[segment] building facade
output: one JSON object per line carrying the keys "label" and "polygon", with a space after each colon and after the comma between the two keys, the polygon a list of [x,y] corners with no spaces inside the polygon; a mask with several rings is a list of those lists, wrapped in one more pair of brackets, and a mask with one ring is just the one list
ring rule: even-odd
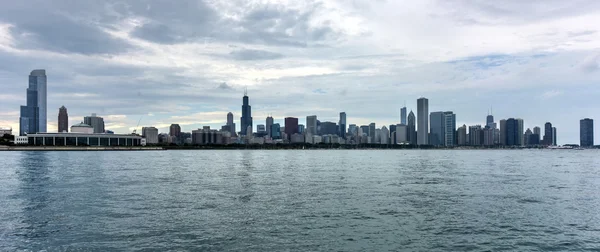
{"label": "building facade", "polygon": [[142,130],[142,136],[146,139],[146,143],[149,144],[158,144],[159,141],[158,136],[158,129],[154,127],[143,127]]}
{"label": "building facade", "polygon": [[94,129],[94,133],[105,133],[105,124],[103,118],[96,115],[96,113],[94,113],[90,116],[88,116],[84,117],[84,123],[93,127]]}
{"label": "building facade", "polygon": [[429,116],[428,107],[428,99],[422,97],[417,100],[417,121],[418,119],[417,125],[418,129],[417,130],[417,145],[425,145],[429,144],[429,127],[428,114]]}
{"label": "building facade", "polygon": [[585,119],[580,120],[580,146],[583,147],[590,147],[594,146],[594,131],[593,120],[589,118],[585,118]]}
{"label": "building facade", "polygon": [[274,120],[272,116],[268,116],[266,119],[266,126],[267,136],[272,137],[271,130],[271,128],[274,122]]}
{"label": "building facade", "polygon": [[417,140],[416,123],[416,119],[414,114],[411,110],[410,112],[407,119],[407,131],[408,137],[407,135],[408,140],[411,145],[417,145]]}
{"label": "building facade", "polygon": [[430,113],[429,124],[430,126],[429,145],[437,146],[441,146],[444,145],[445,141],[445,135],[444,137],[445,129],[445,119],[444,112],[439,111],[441,112],[432,112]]}
{"label": "building facade", "polygon": [[242,115],[240,119],[241,129],[241,134],[244,135],[248,135],[247,130],[249,126],[252,131],[253,124],[253,121],[251,113],[251,107],[249,104],[249,97],[247,96],[247,92],[246,90],[243,97],[242,114]]}
{"label": "building facade", "polygon": [[448,147],[451,146],[455,146],[457,141],[456,136],[456,116],[453,112],[449,111],[445,112],[444,113],[444,125],[445,129],[444,134],[443,144]]}
{"label": "building facade", "polygon": [[292,117],[287,117],[284,119],[285,127],[284,132],[285,132],[288,138],[288,140],[290,140],[289,138],[294,134],[299,133],[298,130],[298,118]]}
{"label": "building facade", "polygon": [[28,133],[47,132],[47,79],[45,70],[39,70],[33,70],[29,76],[29,84],[26,93],[26,105],[20,107],[20,129],[19,133],[22,137]]}
{"label": "building facade", "polygon": [[142,138],[137,135],[115,134],[97,134],[93,133],[89,134],[72,132],[68,133],[62,133],[43,133],[29,134],[27,135],[28,145],[37,146],[142,146]]}
{"label": "building facade", "polygon": [[339,120],[338,124],[339,126],[339,130],[338,134],[341,138],[346,139],[346,124],[347,126],[346,118],[346,114],[345,112],[341,112],[339,115]]}
{"label": "building facade", "polygon": [[467,144],[467,127],[465,124],[457,129],[457,145],[462,146],[468,145]]}
{"label": "building facade", "polygon": [[548,146],[552,145],[554,141],[553,140],[553,128],[551,123],[550,122],[546,122],[544,126],[544,130],[543,145]]}
{"label": "building facade", "polygon": [[402,107],[401,109],[400,116],[400,123],[406,125],[407,125],[407,109],[406,107]]}
{"label": "building facade", "polygon": [[68,115],[67,108],[63,106],[62,105],[59,109],[58,118],[58,132],[68,132]]}

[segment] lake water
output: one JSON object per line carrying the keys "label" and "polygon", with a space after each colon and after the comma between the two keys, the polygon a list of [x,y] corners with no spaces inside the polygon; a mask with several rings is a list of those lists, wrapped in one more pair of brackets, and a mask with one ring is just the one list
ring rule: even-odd
{"label": "lake water", "polygon": [[96,152],[0,152],[0,250],[97,251],[167,250],[238,251],[426,251],[502,250],[579,251],[600,250],[600,152],[591,150],[428,150],[204,150],[194,151]]}

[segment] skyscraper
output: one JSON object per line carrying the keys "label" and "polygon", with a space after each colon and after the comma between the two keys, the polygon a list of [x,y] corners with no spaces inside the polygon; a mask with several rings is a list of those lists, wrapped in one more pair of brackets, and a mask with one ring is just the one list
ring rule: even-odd
{"label": "skyscraper", "polygon": [[449,111],[445,112],[444,113],[444,129],[445,127],[444,134],[443,143],[441,143],[445,146],[452,146],[456,145],[456,116],[453,112]]}
{"label": "skyscraper", "polygon": [[488,114],[490,115],[487,115],[486,120],[486,125],[484,126],[488,126],[490,128],[495,128],[494,118],[492,114]]}
{"label": "skyscraper", "polygon": [[462,146],[468,145],[467,144],[467,127],[468,126],[464,125],[460,127],[459,127],[457,131],[457,145]]}
{"label": "skyscraper", "polygon": [[307,116],[306,121],[306,132],[309,134],[313,135],[313,136],[318,134],[317,121],[317,116],[315,115],[311,115],[313,116]]}
{"label": "skyscraper", "polygon": [[179,137],[181,133],[181,128],[179,124],[171,124],[169,128],[169,136],[179,138]]}
{"label": "skyscraper", "polygon": [[22,137],[26,133],[30,133],[47,132],[47,78],[44,70],[33,70],[29,76],[29,84],[27,90],[27,97],[26,106],[20,106],[20,134]]}
{"label": "skyscraper", "polygon": [[376,124],[374,123],[370,123],[369,126],[369,132],[368,130],[369,135],[368,136],[370,137],[371,141],[370,143],[374,143],[376,141],[377,137],[376,128]]}
{"label": "skyscraper", "polygon": [[590,147],[594,146],[594,135],[593,120],[589,118],[585,118],[585,119],[580,120],[580,146],[583,147]]}
{"label": "skyscraper", "polygon": [[303,134],[305,131],[305,125],[301,124],[299,124],[298,127],[298,132],[299,134]]}
{"label": "skyscraper", "polygon": [[402,124],[406,125],[407,123],[407,109],[406,107],[402,107],[401,109],[400,118],[401,124]]}
{"label": "skyscraper", "polygon": [[290,140],[292,135],[296,133],[299,133],[298,122],[298,118],[291,117],[287,117],[284,119],[285,125],[285,130],[284,132],[286,133],[288,140]]}
{"label": "skyscraper", "polygon": [[236,125],[234,121],[234,116],[232,112],[228,112],[227,117],[227,122],[226,124],[228,129],[231,134],[231,136],[235,136],[236,134]]}
{"label": "skyscraper", "polygon": [[338,132],[336,123],[327,121],[321,123],[321,134],[324,135],[337,135],[337,131]]}
{"label": "skyscraper", "polygon": [[241,126],[241,134],[246,135],[248,127],[252,128],[253,125],[251,111],[251,107],[249,104],[249,98],[247,95],[247,90],[245,90],[243,98],[242,112],[242,116],[240,120]]}
{"label": "skyscraper", "polygon": [[345,112],[341,112],[339,115],[339,134],[338,134],[341,138],[345,139],[346,137],[345,132],[346,134],[346,114]]}
{"label": "skyscraper", "polygon": [[408,136],[407,135],[408,140],[411,145],[417,145],[417,138],[416,125],[416,121],[414,113],[411,110],[408,116],[408,121],[407,119],[408,126],[407,130]]}
{"label": "skyscraper", "polygon": [[538,138],[537,141],[532,141],[538,144],[540,143],[541,131],[540,127],[537,127],[537,126],[533,128],[533,135],[532,137],[536,135],[537,135]]}
{"label": "skyscraper", "polygon": [[484,135],[483,129],[482,129],[481,125],[476,125],[472,126],[469,126],[469,142],[471,146],[479,146],[483,145]]}
{"label": "skyscraper", "polygon": [[510,118],[506,120],[504,124],[506,125],[503,129],[502,126],[502,120],[501,123],[501,134],[505,137],[504,141],[506,146],[521,146],[520,142],[523,137],[523,132],[519,133],[519,123],[518,119]]}
{"label": "skyscraper", "polygon": [[444,137],[445,129],[445,119],[444,112],[439,111],[441,112],[432,112],[430,115],[430,129],[429,144],[435,146],[440,146],[444,144],[445,140],[445,135]]}
{"label": "skyscraper", "polygon": [[266,126],[267,136],[272,137],[271,130],[271,126],[272,126],[274,122],[273,117],[269,115],[266,119]]}
{"label": "skyscraper", "polygon": [[158,142],[158,129],[154,127],[143,127],[142,130],[142,135],[145,139],[146,137],[146,143],[149,144],[157,144]]}
{"label": "skyscraper", "polygon": [[544,126],[545,131],[544,133],[543,142],[542,144],[546,146],[549,146],[553,144],[553,134],[552,125],[550,122],[546,122]]}
{"label": "skyscraper", "polygon": [[428,133],[429,128],[428,115],[429,115],[428,108],[428,99],[422,97],[417,100],[417,121],[418,119],[417,128],[418,126],[417,135],[417,145],[425,145],[429,144],[428,138],[429,132]]}
{"label": "skyscraper", "polygon": [[500,145],[505,146],[507,145],[507,141],[506,143],[507,137],[507,120],[503,119],[501,120],[500,121],[500,139],[499,141]]}
{"label": "skyscraper", "polygon": [[517,135],[518,133],[517,145],[522,146],[524,145],[524,123],[523,119],[517,118]]}
{"label": "skyscraper", "polygon": [[557,146],[557,131],[556,127],[553,127],[552,130],[552,144],[553,146]]}
{"label": "skyscraper", "polygon": [[68,117],[67,108],[63,106],[62,105],[59,109],[58,118],[58,132],[68,132]]}
{"label": "skyscraper", "polygon": [[94,133],[105,133],[105,125],[102,117],[98,117],[95,112],[90,116],[88,116],[84,117],[84,123],[93,127],[94,129]]}
{"label": "skyscraper", "polygon": [[391,144],[395,144],[397,143],[396,140],[395,134],[397,127],[397,125],[395,124],[391,124],[393,125],[389,125],[389,134],[390,142]]}

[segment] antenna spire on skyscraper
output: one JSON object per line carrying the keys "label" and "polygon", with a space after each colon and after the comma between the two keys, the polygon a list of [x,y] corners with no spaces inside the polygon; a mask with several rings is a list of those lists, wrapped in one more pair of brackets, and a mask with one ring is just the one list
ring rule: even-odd
{"label": "antenna spire on skyscraper", "polygon": [[244,96],[247,96],[247,86],[245,86],[244,91]]}

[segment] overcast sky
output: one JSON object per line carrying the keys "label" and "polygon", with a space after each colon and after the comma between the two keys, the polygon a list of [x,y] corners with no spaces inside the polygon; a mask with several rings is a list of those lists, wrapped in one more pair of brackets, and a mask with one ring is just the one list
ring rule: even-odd
{"label": "overcast sky", "polygon": [[24,0],[2,2],[0,10],[0,126],[10,126],[18,133],[19,106],[25,104],[28,75],[32,69],[46,69],[48,77],[48,131],[56,131],[58,109],[62,104],[68,108],[70,124],[82,121],[84,116],[94,113],[104,117],[107,129],[120,133],[130,133],[141,119],[140,126],[154,126],[167,133],[170,123],[179,123],[185,132],[206,125],[219,127],[225,123],[227,111],[233,112],[238,128],[244,86],[248,88],[255,125],[263,123],[269,113],[281,124],[286,116],[298,117],[303,124],[307,115],[316,114],[321,121],[337,121],[339,112],[346,111],[349,125],[376,122],[378,126],[399,123],[399,111],[403,104],[416,112],[416,99],[422,96],[429,98],[430,111],[455,111],[458,125],[484,124],[490,106],[497,121],[509,117],[524,118],[525,128],[542,127],[548,120],[557,127],[559,144],[579,143],[579,120],[586,117],[597,119],[600,107],[600,0],[505,0],[501,1],[455,0],[388,1],[384,0],[279,1],[153,0],[104,1],[96,0]]}

